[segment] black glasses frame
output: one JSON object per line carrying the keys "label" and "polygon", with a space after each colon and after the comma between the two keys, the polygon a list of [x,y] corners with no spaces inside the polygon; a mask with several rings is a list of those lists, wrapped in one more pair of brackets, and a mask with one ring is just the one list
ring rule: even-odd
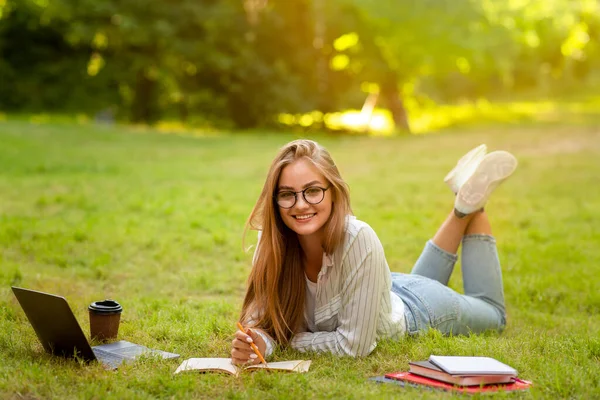
{"label": "black glasses frame", "polygon": [[[284,190],[273,195],[275,201],[278,206],[285,209],[289,209],[293,207],[297,202],[299,192],[302,193],[302,196],[305,202],[309,204],[314,205],[320,204],[323,200],[325,196],[326,191],[331,188],[331,185],[326,188],[324,188],[317,186],[311,186],[301,191],[296,192],[289,190]],[[281,193],[294,193],[294,202],[288,207],[282,206],[277,200],[277,196]],[[322,192],[322,196],[321,200],[315,203],[308,201],[305,194],[307,190],[316,188],[320,189]]]}

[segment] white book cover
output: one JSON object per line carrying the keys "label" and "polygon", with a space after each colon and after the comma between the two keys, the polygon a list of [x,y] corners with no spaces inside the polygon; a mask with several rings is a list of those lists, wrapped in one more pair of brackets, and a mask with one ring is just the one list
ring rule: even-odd
{"label": "white book cover", "polygon": [[508,375],[517,376],[517,371],[513,368],[493,358],[487,357],[453,356],[443,356],[431,355],[428,360],[446,372],[453,375]]}

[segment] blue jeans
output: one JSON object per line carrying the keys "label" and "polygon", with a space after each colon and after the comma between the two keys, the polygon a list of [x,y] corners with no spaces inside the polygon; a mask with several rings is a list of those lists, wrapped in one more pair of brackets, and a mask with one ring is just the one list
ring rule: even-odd
{"label": "blue jeans", "polygon": [[506,323],[506,318],[501,270],[495,240],[492,236],[481,234],[465,235],[462,242],[461,266],[463,276],[464,294],[460,294],[446,286],[458,257],[436,246],[432,241],[428,241],[411,274],[392,273],[392,291],[400,296],[404,303],[408,334],[413,335],[431,328],[435,328],[443,333],[456,335],[482,332],[488,330],[502,331]]}

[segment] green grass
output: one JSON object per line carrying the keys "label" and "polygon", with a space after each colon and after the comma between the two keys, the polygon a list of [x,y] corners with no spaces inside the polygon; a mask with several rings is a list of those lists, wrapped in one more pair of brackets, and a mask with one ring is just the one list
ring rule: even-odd
{"label": "green grass", "polygon": [[[227,357],[242,299],[252,254],[242,249],[243,225],[260,191],[271,158],[293,135],[269,133],[194,137],[168,135],[130,129],[61,124],[32,124],[22,121],[0,121],[0,398],[386,398],[448,398],[448,394],[373,384],[366,378],[408,368],[408,361],[423,359],[433,354],[493,356],[517,368],[522,378],[535,382],[529,393],[509,395],[513,398],[600,398],[600,339],[600,132],[595,127],[516,128],[385,138],[316,136],[332,153],[351,189],[354,213],[378,232],[392,271],[409,272],[423,246],[452,207],[453,196],[441,181],[458,157],[475,145],[486,142],[491,149],[508,149],[521,161],[515,176],[497,191],[488,206],[503,266],[509,322],[504,334],[467,337],[443,337],[435,332],[397,342],[383,341],[369,357],[358,360],[284,350],[275,359],[312,358],[311,371],[305,375],[252,373],[236,378],[214,374],[172,374],[180,361],[142,360],[109,373],[97,365],[82,365],[46,355],[9,288],[13,284],[66,296],[86,334],[89,328],[86,307],[92,301],[112,296],[124,306],[119,338],[192,357]],[[451,280],[451,287],[462,288],[459,270]]]}

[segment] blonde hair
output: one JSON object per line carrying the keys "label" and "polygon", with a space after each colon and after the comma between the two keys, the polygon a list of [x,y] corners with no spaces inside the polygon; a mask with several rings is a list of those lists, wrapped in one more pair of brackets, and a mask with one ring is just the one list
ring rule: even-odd
{"label": "blonde hair", "polygon": [[262,191],[247,221],[245,234],[250,229],[262,231],[260,241],[256,250],[240,318],[242,322],[263,330],[281,344],[287,344],[293,334],[300,328],[304,315],[305,289],[305,276],[301,260],[302,252],[297,235],[284,224],[274,198],[281,172],[284,167],[301,158],[309,160],[327,180],[332,194],[332,212],[324,227],[325,239],[323,245],[325,253],[330,254],[342,243],[345,233],[345,217],[352,213],[350,205],[349,190],[327,150],[312,140],[295,140],[282,147],[270,166]]}

